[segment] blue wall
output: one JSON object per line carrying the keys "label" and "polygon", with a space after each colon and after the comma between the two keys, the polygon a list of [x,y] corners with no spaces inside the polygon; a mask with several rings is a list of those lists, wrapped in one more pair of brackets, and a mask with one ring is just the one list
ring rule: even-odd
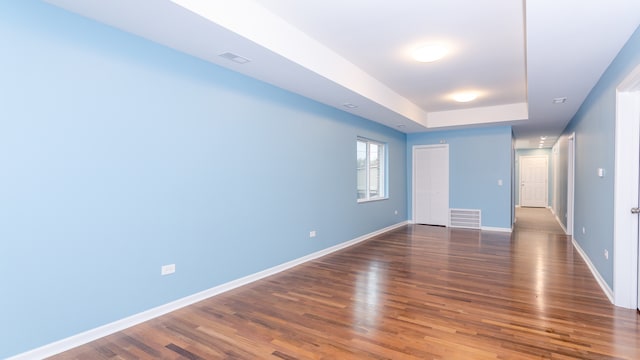
{"label": "blue wall", "polygon": [[[412,147],[418,145],[425,145],[438,144],[443,141],[449,144],[450,180],[450,208],[482,209],[482,226],[489,227],[511,229],[512,207],[511,187],[512,169],[512,137],[511,126],[499,127],[445,131],[411,134],[407,135],[407,164],[408,174],[407,178],[409,192],[412,187],[411,179],[412,167]],[[408,212],[411,219],[412,200],[410,195],[408,202]],[[498,186],[498,179],[503,180],[503,186]]]}
{"label": "blue wall", "polygon": [[[590,93],[564,132],[565,137],[575,131],[576,135],[575,140],[575,196],[574,237],[590,259],[609,286],[613,289],[613,231],[614,159],[615,141],[614,134],[616,107],[616,87],[640,62],[640,29],[637,29]],[[597,168],[605,168],[606,176],[602,178],[597,176]],[[609,261],[603,255],[604,249],[609,250]],[[566,163],[566,152],[559,152],[564,158]],[[566,188],[566,177],[563,184]],[[581,233],[584,226],[585,234]]]}
{"label": "blue wall", "polygon": [[517,205],[520,205],[520,156],[546,156],[548,160],[548,193],[547,206],[551,205],[553,201],[553,181],[554,173],[553,158],[551,155],[551,149],[546,148],[544,149],[520,149],[516,150],[515,167],[515,200]]}
{"label": "blue wall", "polygon": [[[0,271],[2,275],[0,358],[35,348],[363,235],[407,219],[406,139],[404,134],[248,78],[44,4],[32,0],[0,2],[0,99]],[[355,156],[357,135],[389,143],[389,200],[357,204]],[[177,273],[161,278],[160,265],[176,263]],[[318,230],[318,237],[309,240],[309,230]]]}

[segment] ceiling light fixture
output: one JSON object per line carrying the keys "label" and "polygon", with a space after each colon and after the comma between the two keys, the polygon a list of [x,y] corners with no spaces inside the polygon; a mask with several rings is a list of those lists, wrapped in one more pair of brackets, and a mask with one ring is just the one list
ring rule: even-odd
{"label": "ceiling light fixture", "polygon": [[343,106],[347,108],[352,109],[358,108],[358,106],[351,103],[344,103]]}
{"label": "ceiling light fixture", "polygon": [[442,45],[438,44],[426,44],[418,47],[414,49],[412,55],[415,60],[419,62],[433,62],[438,60],[444,57],[448,52],[448,48]]}
{"label": "ceiling light fixture", "polygon": [[559,98],[555,98],[552,100],[553,104],[561,104],[566,102],[567,101],[567,97],[557,97]]}
{"label": "ceiling light fixture", "polygon": [[542,140],[546,140],[547,138],[547,136],[541,136],[540,139]]}
{"label": "ceiling light fixture", "polygon": [[462,93],[457,93],[453,95],[452,96],[453,99],[458,102],[469,102],[475,100],[478,96],[479,95],[475,92],[460,92]]}

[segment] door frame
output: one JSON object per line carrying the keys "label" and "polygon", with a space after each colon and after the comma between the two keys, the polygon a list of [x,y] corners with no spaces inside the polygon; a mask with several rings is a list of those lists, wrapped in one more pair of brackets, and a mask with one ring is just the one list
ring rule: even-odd
{"label": "door frame", "polygon": [[575,193],[575,132],[570,134],[567,140],[567,208],[566,210],[567,222],[565,231],[567,235],[573,235],[574,225],[574,215]]}
{"label": "door frame", "polygon": [[614,188],[614,234],[613,292],[615,305],[631,309],[638,308],[640,287],[639,283],[638,226],[638,215],[631,214],[630,209],[638,206],[638,191],[640,179],[640,64],[620,83],[616,89],[615,151]]}
{"label": "door frame", "polygon": [[548,155],[520,155],[518,160],[519,162],[519,187],[520,185],[519,192],[519,206],[523,207],[522,186],[522,175],[524,166],[523,165],[523,159],[528,158],[545,158],[546,162],[545,173],[546,173],[545,196],[545,207],[549,206],[548,200],[549,196],[548,190],[549,184],[549,159]]}
{"label": "door frame", "polygon": [[[414,145],[412,148],[412,193],[411,197],[412,201],[412,223],[416,224],[416,180],[415,182],[416,173],[415,168],[416,170],[416,151],[422,149],[427,149],[444,148],[447,153],[447,168],[449,169],[450,162],[449,155],[449,144],[436,144],[434,145]],[[450,203],[449,205],[450,181],[450,175],[451,174],[447,173],[447,206],[449,209]],[[447,226],[449,226],[449,222],[447,219]]]}

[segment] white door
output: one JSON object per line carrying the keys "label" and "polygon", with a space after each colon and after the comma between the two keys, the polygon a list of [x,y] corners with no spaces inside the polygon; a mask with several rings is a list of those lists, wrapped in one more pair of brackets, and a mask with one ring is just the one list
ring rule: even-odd
{"label": "white door", "polygon": [[638,228],[639,219],[637,214],[632,214],[631,209],[639,207],[640,173],[640,64],[616,87],[616,94],[615,151],[615,163],[613,168],[614,196],[614,212],[613,275],[613,289],[614,303],[618,306],[629,308],[640,308],[640,262]]}
{"label": "white door", "polygon": [[448,222],[449,200],[449,151],[448,144],[441,145],[413,146],[413,218],[415,223],[420,224],[438,225],[447,226]]}
{"label": "white door", "polygon": [[548,160],[547,156],[520,156],[520,205],[526,207],[546,207],[548,198]]}

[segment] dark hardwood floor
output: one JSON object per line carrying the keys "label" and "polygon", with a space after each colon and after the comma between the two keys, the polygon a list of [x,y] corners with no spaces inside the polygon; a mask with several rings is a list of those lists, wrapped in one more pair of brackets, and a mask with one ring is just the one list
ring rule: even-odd
{"label": "dark hardwood floor", "polygon": [[637,311],[613,307],[600,289],[589,270],[566,236],[538,231],[515,230],[514,234],[411,225],[382,235],[355,246],[215,297],[61,354],[53,359],[426,359],[640,359],[640,320]]}

